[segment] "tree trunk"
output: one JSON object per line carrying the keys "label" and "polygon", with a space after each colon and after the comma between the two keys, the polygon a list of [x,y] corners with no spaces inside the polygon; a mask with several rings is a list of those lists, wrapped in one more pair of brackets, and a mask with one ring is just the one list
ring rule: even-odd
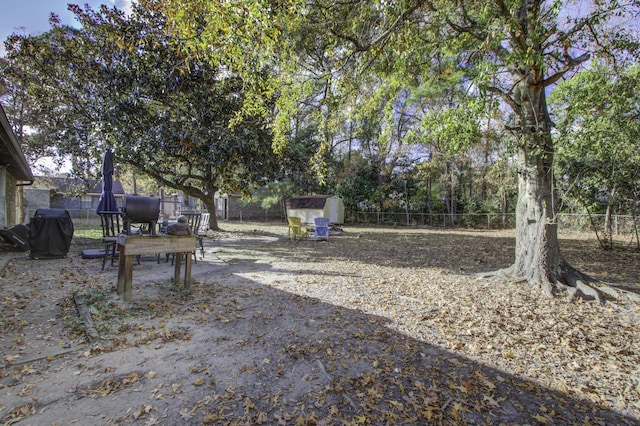
{"label": "tree trunk", "polygon": [[215,196],[216,191],[209,191],[201,200],[204,204],[206,206],[207,210],[210,214],[209,221],[208,225],[210,230],[218,231],[220,230],[218,226],[216,211]]}
{"label": "tree trunk", "polygon": [[635,236],[636,242],[636,249],[640,251],[640,238],[637,223],[638,225],[638,220],[637,216],[636,211],[638,204],[638,197],[636,191],[633,191],[633,202],[631,208],[632,217],[633,223],[633,231]]}
{"label": "tree trunk", "polygon": [[605,213],[604,230],[606,240],[605,242],[606,246],[605,249],[613,249],[613,238],[612,213],[612,205],[615,199],[616,195],[616,189],[615,184],[611,191],[611,194],[608,201],[606,211]]}
{"label": "tree trunk", "polygon": [[515,261],[510,270],[513,275],[526,280],[550,295],[562,284],[575,287],[578,280],[588,279],[569,265],[562,257],[559,245],[556,203],[553,172],[554,149],[551,134],[551,121],[548,115],[544,89],[534,85],[529,85],[524,81],[518,86],[516,101],[520,109],[517,113],[517,123],[521,138],[518,156],[519,189],[516,211],[516,238]]}
{"label": "tree trunk", "polygon": [[507,223],[508,205],[508,201],[507,192],[505,188],[505,187],[504,183],[501,187],[501,204],[502,220],[502,224],[503,228],[505,228]]}

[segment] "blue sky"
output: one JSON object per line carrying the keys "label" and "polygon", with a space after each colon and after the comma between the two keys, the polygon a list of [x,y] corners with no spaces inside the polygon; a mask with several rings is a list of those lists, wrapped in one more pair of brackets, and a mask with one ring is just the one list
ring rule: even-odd
{"label": "blue sky", "polygon": [[[4,42],[8,36],[14,33],[36,35],[50,30],[49,17],[52,12],[58,15],[62,24],[73,25],[77,24],[72,13],[67,10],[67,3],[74,3],[83,6],[88,3],[95,10],[102,4],[110,6],[115,6],[125,11],[129,11],[132,0],[11,0],[2,0],[0,16],[0,56],[5,54]],[[41,173],[46,170],[54,171],[58,168],[45,158],[43,158],[31,166],[35,172]],[[58,172],[67,172],[70,168],[68,163]]]}
{"label": "blue sky", "polygon": [[50,27],[48,21],[51,11],[59,16],[62,23],[72,25],[77,24],[72,15],[67,9],[67,3],[73,3],[81,5],[88,4],[96,10],[101,4],[105,4],[109,6],[115,6],[123,10],[127,11],[131,5],[131,0],[13,0],[3,0],[0,15],[0,39],[2,42],[0,49],[0,54],[4,52],[4,40],[13,33],[36,35],[47,31]]}

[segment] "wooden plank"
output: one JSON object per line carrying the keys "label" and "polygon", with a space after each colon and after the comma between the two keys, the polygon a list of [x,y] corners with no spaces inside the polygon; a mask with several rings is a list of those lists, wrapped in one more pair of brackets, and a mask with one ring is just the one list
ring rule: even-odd
{"label": "wooden plank", "polygon": [[170,253],[176,253],[174,277],[175,284],[178,284],[180,277],[181,263],[183,252],[186,257],[184,285],[185,289],[189,289],[191,278],[191,253],[196,250],[196,236],[151,236],[153,235],[146,236],[138,235],[130,236],[120,234],[117,239],[118,247],[120,253],[118,273],[117,294],[124,294],[125,301],[131,301],[132,297],[132,281],[134,256],[145,254]]}
{"label": "wooden plank", "polygon": [[133,274],[134,256],[123,256],[125,259],[125,281],[124,296],[124,300],[128,302],[132,300],[132,280]]}
{"label": "wooden plank", "polygon": [[[185,290],[190,290],[191,273],[192,265],[192,252],[188,252],[184,254],[186,259],[185,271],[184,286]],[[177,254],[182,258],[182,254]]]}
{"label": "wooden plank", "polygon": [[176,256],[174,260],[174,266],[175,264],[174,273],[174,284],[177,285],[180,281],[180,274],[182,259],[182,253],[176,253]]}
{"label": "wooden plank", "polygon": [[126,260],[124,255],[122,253],[122,246],[117,246],[120,252],[119,259],[118,273],[117,284],[117,294],[121,295],[124,294],[125,286],[125,264]]}
{"label": "wooden plank", "polygon": [[125,235],[118,235],[118,244],[124,248],[124,255],[137,255],[150,254],[165,253],[188,252],[196,250],[196,235],[184,236],[170,236],[164,235],[160,236],[144,235],[135,235],[131,236]]}

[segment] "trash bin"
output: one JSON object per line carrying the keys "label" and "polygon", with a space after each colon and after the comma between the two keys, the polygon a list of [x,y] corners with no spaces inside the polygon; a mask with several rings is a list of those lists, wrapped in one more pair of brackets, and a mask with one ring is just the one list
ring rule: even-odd
{"label": "trash bin", "polygon": [[70,248],[74,230],[73,222],[67,210],[61,209],[38,209],[31,221],[29,227],[29,235],[30,257],[34,259],[47,259],[62,258],[66,256]]}

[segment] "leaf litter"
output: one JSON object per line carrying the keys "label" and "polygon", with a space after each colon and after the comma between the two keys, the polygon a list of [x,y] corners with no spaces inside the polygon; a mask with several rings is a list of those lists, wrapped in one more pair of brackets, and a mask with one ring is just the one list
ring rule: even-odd
{"label": "leaf litter", "polygon": [[[502,280],[484,280],[474,274],[509,266],[514,244],[512,233],[500,232],[350,228],[326,242],[288,241],[285,226],[227,225],[233,230],[208,236],[206,257],[196,263],[191,295],[171,284],[172,268],[146,259],[134,272],[134,301],[126,304],[114,293],[116,269],[100,271],[99,262],[70,257],[56,261],[34,261],[16,254],[3,270],[0,353],[5,366],[0,371],[0,422],[39,424],[97,423],[102,424],[277,424],[294,425],[349,424],[638,424],[640,417],[639,309],[637,303],[623,298],[601,306],[562,295],[550,300],[526,285]],[[574,265],[595,276],[606,276],[613,286],[639,292],[638,253],[601,253],[590,236],[570,235],[562,239],[565,254]],[[91,342],[72,302],[75,294],[82,295],[100,339]]]}

